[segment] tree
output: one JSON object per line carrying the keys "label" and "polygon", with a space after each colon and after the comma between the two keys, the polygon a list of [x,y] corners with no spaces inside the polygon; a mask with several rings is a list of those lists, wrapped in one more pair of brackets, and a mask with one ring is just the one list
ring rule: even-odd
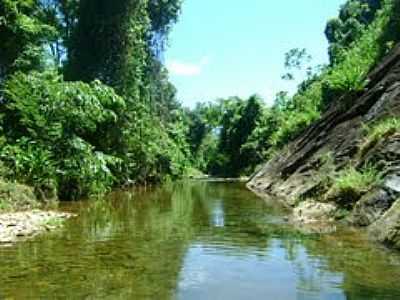
{"label": "tree", "polygon": [[38,0],[25,1],[23,0],[2,0],[0,3],[0,38],[1,42],[0,53],[0,81],[7,75],[18,70],[28,70],[36,68],[41,65],[43,56],[43,50],[42,45],[44,41],[52,36],[55,32],[54,28],[42,22],[41,15],[40,4]]}
{"label": "tree", "polygon": [[377,12],[382,6],[382,0],[348,0],[341,8],[338,18],[331,19],[326,25],[325,34],[330,45],[329,48],[329,52],[331,64],[337,63],[341,58],[341,54],[344,50],[349,48],[353,42],[360,38],[364,30],[375,18]]}
{"label": "tree", "polygon": [[148,14],[150,19],[151,27],[151,33],[149,41],[155,55],[158,56],[164,49],[166,38],[172,26],[177,20],[180,13],[181,8],[182,4],[182,0],[149,0],[148,5]]}
{"label": "tree", "polygon": [[214,163],[211,163],[210,170],[217,175],[230,176],[237,176],[248,167],[249,159],[243,151],[242,153],[242,146],[247,142],[249,137],[255,128],[262,112],[261,99],[256,96],[252,96],[247,100],[243,100],[237,97],[230,98],[222,101],[223,110],[223,114],[221,119],[218,149],[219,155],[214,158]]}
{"label": "tree", "polygon": [[146,0],[123,0],[116,2],[105,0],[81,0],[79,5],[78,22],[69,51],[70,60],[67,69],[67,78],[73,80],[81,80],[87,82],[97,79],[113,87],[122,95],[137,98],[140,94],[140,85],[143,79],[144,66],[146,59],[146,47],[144,43],[149,21],[146,10]]}

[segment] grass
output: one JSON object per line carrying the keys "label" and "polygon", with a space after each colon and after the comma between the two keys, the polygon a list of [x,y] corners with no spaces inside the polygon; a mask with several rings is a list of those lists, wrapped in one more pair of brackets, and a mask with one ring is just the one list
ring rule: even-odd
{"label": "grass", "polygon": [[370,126],[365,126],[365,139],[362,145],[361,145],[359,153],[362,157],[370,150],[380,141],[396,133],[396,132],[400,132],[400,119],[395,117],[391,117],[385,119]]}
{"label": "grass", "polygon": [[372,188],[380,183],[381,179],[379,172],[373,167],[369,166],[359,170],[353,167],[349,167],[337,173],[333,180],[333,184],[328,192],[327,197],[330,199],[335,199],[339,203],[347,205],[347,204],[351,204],[358,200],[362,195]]}

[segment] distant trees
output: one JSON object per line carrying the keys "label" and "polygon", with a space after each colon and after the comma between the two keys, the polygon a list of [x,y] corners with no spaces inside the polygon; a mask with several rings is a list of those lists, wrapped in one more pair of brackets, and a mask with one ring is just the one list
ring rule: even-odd
{"label": "distant trees", "polygon": [[189,129],[188,138],[195,161],[200,169],[205,172],[221,176],[238,176],[246,172],[248,168],[254,167],[254,162],[242,148],[245,145],[253,131],[256,127],[262,113],[263,105],[261,99],[256,96],[252,96],[245,100],[235,97],[219,100],[215,103],[211,103],[204,105],[198,105],[193,111],[189,112],[190,125]]}

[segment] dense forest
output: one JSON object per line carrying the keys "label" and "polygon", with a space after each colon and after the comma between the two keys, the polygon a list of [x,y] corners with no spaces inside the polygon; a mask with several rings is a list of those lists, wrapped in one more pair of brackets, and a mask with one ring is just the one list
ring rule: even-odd
{"label": "dense forest", "polygon": [[293,80],[299,71],[306,71],[307,77],[293,96],[285,91],[278,93],[273,105],[269,106],[257,95],[244,99],[233,97],[199,104],[193,109],[184,108],[177,99],[175,87],[170,83],[162,58],[171,28],[178,19],[182,4],[180,0],[122,0],[118,2],[103,0],[0,0],[0,154],[1,195],[17,194],[11,202],[4,201],[3,206],[28,201],[16,192],[23,185],[31,186],[36,197],[43,201],[58,199],[68,200],[104,193],[115,187],[133,184],[156,183],[200,172],[217,176],[231,177],[251,174],[258,165],[272,157],[320,116],[333,103],[347,106],[347,96],[362,91],[365,85],[367,72],[400,41],[399,21],[400,3],[396,0],[349,0],[341,9],[338,17],[328,21],[325,32],[329,43],[330,64],[314,67],[306,49],[292,49],[284,56],[287,73],[281,76],[286,80]]}
{"label": "dense forest", "polygon": [[171,26],[177,21],[181,4],[179,0],[164,1],[128,0],[115,2],[104,0],[1,0],[0,5],[0,40],[1,127],[1,175],[3,179],[3,195],[14,186],[9,182],[17,182],[32,186],[37,197],[44,200],[57,198],[71,199],[104,193],[114,186],[133,183],[158,182],[168,177],[175,178],[181,176],[189,164],[189,148],[182,123],[184,112],[175,96],[176,90],[168,80],[168,76],[160,58],[165,47]]}

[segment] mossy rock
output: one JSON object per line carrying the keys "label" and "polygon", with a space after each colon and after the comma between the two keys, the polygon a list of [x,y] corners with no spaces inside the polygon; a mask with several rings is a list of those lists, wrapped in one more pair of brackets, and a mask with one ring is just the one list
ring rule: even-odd
{"label": "mossy rock", "polygon": [[23,185],[17,183],[13,183],[0,180],[0,211],[6,211],[25,210],[39,207],[39,203],[35,195],[33,188]]}

